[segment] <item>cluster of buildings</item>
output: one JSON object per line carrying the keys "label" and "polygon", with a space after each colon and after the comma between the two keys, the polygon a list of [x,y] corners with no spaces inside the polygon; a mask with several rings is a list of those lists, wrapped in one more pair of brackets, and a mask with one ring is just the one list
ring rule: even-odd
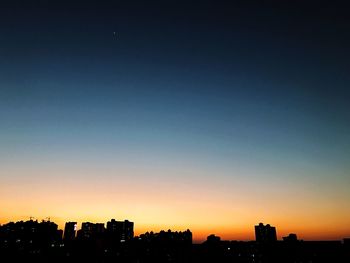
{"label": "cluster of buildings", "polygon": [[261,263],[286,262],[312,263],[323,262],[350,262],[350,238],[343,241],[298,241],[296,234],[290,234],[281,241],[277,239],[276,227],[266,224],[260,223],[254,226],[256,241],[222,241],[217,235],[209,235],[206,241],[201,244],[192,244],[192,234],[190,230],[182,231],[173,231],[147,232],[134,238],[134,223],[127,220],[119,221],[112,219],[105,224],[99,223],[83,222],[78,230],[77,222],[67,222],[63,231],[58,229],[58,225],[48,219],[40,222],[32,220],[27,221],[11,222],[0,226],[0,260],[5,257],[10,257],[9,262],[21,262],[25,261],[34,262],[131,262],[239,262]]}
{"label": "cluster of buildings", "polygon": [[117,221],[114,219],[112,219],[106,223],[106,228],[104,223],[99,223],[83,222],[80,230],[77,230],[77,222],[67,222],[65,225],[63,239],[67,241],[76,239],[81,240],[90,240],[104,237],[113,239],[118,241],[123,242],[131,240],[134,236],[134,223],[127,220],[121,221]]}
{"label": "cluster of buildings", "polygon": [[[128,220],[120,221],[112,219],[105,224],[99,223],[83,222],[79,230],[76,222],[67,222],[63,231],[58,229],[57,224],[48,220],[44,220],[40,222],[31,219],[27,221],[11,222],[4,225],[0,226],[0,241],[4,247],[4,244],[14,242],[19,244],[24,243],[34,244],[39,240],[53,244],[57,243],[60,240],[66,241],[81,240],[91,240],[101,238],[106,238],[120,242],[126,242],[134,239],[134,223]],[[192,234],[190,230],[175,232],[169,230],[157,233],[149,232],[142,234],[137,238],[140,240],[157,241],[162,241],[171,240],[179,242],[192,242]],[[261,243],[272,243],[277,241],[276,227],[266,224],[260,223],[253,228],[255,228],[255,234],[256,242]],[[282,239],[285,241],[292,242],[298,241],[296,234],[292,233]],[[208,242],[220,241],[220,238],[214,235],[209,235]]]}
{"label": "cluster of buildings", "polygon": [[188,229],[185,231],[176,231],[174,232],[170,230],[166,231],[160,231],[159,233],[147,232],[144,234],[142,234],[137,238],[142,241],[152,243],[183,244],[192,244],[192,232]]}
{"label": "cluster of buildings", "polygon": [[89,242],[92,244],[96,242],[103,242],[104,247],[111,244],[116,244],[132,240],[134,236],[134,223],[127,220],[123,221],[118,221],[114,219],[110,220],[105,227],[105,224],[101,223],[95,223],[85,222],[81,224],[81,228],[77,230],[77,222],[66,222],[64,231],[58,229],[58,225],[48,220],[44,220],[40,222],[32,219],[25,221],[11,222],[0,226],[0,251],[18,251],[27,252],[31,254],[36,254],[43,253],[46,251],[51,251],[58,248],[62,249],[67,245],[84,243]]}
{"label": "cluster of buildings", "polygon": [[[263,223],[259,223],[259,224],[255,226],[255,232],[256,242],[265,244],[268,243],[272,243],[277,242],[277,237],[276,228],[272,226],[269,224],[264,225]],[[291,233],[287,236],[283,237],[283,241],[292,243],[298,241],[297,236],[295,233]]]}
{"label": "cluster of buildings", "polygon": [[27,221],[11,222],[7,224],[0,226],[0,249],[5,249],[9,248],[17,250],[27,250],[36,253],[43,249],[62,245],[61,243],[62,235],[63,231],[58,229],[58,225],[48,220],[46,221],[44,220],[40,222],[32,220]]}

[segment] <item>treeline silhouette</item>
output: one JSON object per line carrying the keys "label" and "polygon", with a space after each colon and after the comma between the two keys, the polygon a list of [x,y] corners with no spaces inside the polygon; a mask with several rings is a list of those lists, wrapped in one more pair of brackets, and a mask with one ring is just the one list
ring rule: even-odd
{"label": "treeline silhouette", "polygon": [[113,219],[106,224],[85,222],[81,224],[81,229],[77,230],[77,222],[66,222],[64,233],[57,225],[49,220],[39,222],[31,219],[27,221],[11,222],[0,226],[0,262],[69,262],[105,263],[112,262],[142,263],[155,262],[238,262],[263,263],[267,262],[306,263],[329,262],[350,262],[350,238],[342,241],[304,241],[298,240],[296,234],[291,234],[283,238],[283,241],[278,241],[275,227],[261,223],[255,226],[256,241],[222,241],[220,237],[213,234],[208,236],[206,241],[201,244],[193,244],[191,230],[176,232],[170,230],[157,233],[147,232],[138,236],[134,236],[134,223],[127,220],[123,221],[117,221]]}

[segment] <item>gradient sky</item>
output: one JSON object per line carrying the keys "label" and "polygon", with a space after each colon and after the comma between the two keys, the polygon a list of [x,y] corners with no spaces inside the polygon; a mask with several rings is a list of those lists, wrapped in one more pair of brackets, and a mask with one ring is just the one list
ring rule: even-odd
{"label": "gradient sky", "polygon": [[65,221],[105,222],[112,218],[134,220],[137,234],[150,230],[170,229],[179,230],[192,229],[195,240],[202,240],[212,232],[226,239],[254,239],[253,225],[262,222],[277,226],[278,238],[292,232],[304,239],[339,239],[350,235],[350,90],[350,30],[349,9],[335,4],[298,4],[293,1],[271,5],[238,0],[230,4],[223,1],[169,1],[138,3],[84,1],[71,3],[64,1],[2,1],[0,5],[0,223],[16,220],[25,220],[32,216],[39,219],[49,217],[63,227]]}

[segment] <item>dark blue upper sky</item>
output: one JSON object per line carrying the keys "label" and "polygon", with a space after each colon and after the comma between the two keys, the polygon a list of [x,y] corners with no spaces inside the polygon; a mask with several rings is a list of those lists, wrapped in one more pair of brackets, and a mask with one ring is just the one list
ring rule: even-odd
{"label": "dark blue upper sky", "polygon": [[0,25],[1,39],[1,93],[2,123],[40,120],[43,124],[63,117],[63,122],[88,121],[112,122],[119,118],[128,123],[134,122],[143,126],[165,126],[170,129],[197,129],[204,133],[223,133],[225,137],[235,132],[254,133],[254,137],[263,136],[264,130],[290,135],[299,134],[307,140],[319,136],[333,136],[336,141],[347,135],[349,116],[349,25],[348,10],[334,4],[254,4],[248,1],[236,1],[232,4],[225,1],[202,1],[187,3],[175,1],[164,1],[145,3],[135,3],[86,1],[73,3],[49,1],[33,1],[25,4],[16,2],[1,7]]}

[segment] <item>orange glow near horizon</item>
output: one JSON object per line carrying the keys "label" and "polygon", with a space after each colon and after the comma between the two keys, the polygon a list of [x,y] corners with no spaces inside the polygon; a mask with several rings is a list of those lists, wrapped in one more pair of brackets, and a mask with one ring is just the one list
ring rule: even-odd
{"label": "orange glow near horizon", "polygon": [[[200,171],[200,178],[193,169],[185,169],[181,176],[159,177],[162,173],[175,174],[177,170],[118,169],[107,169],[98,171],[105,174],[102,180],[97,175],[98,169],[66,167],[61,169],[49,166],[40,169],[30,167],[26,169],[2,168],[9,176],[3,180],[0,189],[0,219],[1,225],[10,221],[27,220],[32,216],[40,220],[49,217],[63,229],[65,221],[76,221],[80,224],[85,221],[105,223],[113,218],[120,220],[126,219],[135,222],[135,235],[149,231],[190,229],[196,242],[204,241],[209,234],[215,234],[226,240],[254,240],[254,224],[262,222],[276,226],[279,239],[290,233],[295,233],[303,240],[340,239],[350,235],[349,225],[350,211],[346,208],[346,198],[340,199],[336,203],[329,197],[338,193],[329,192],[327,196],[298,188],[290,180],[287,186],[266,184],[249,179],[231,182],[228,180],[220,182]],[[19,181],[15,175],[21,173],[26,174]],[[140,176],[144,172],[148,176]]]}
{"label": "orange glow near horizon", "polygon": [[[204,226],[199,226],[190,224],[186,225],[158,224],[155,223],[151,224],[146,224],[138,223],[138,221],[134,220],[135,226],[135,236],[139,235],[148,231],[158,232],[162,230],[166,230],[170,229],[174,231],[183,231],[187,229],[191,230],[193,234],[193,238],[194,242],[203,242],[209,234],[214,234],[219,236],[224,240],[236,240],[247,241],[255,239],[254,232],[254,225],[260,222],[258,222],[248,225],[237,227],[237,225],[228,226],[214,225],[208,227]],[[290,233],[297,233],[299,239],[308,240],[341,240],[346,237],[350,236],[347,227],[340,228],[334,227],[321,232],[319,230],[319,226],[309,227],[297,227],[295,228],[285,227],[273,224],[277,229],[277,233],[278,239],[282,239],[282,237],[287,235]],[[77,221],[79,230],[82,222],[94,222],[105,223],[111,219],[96,217],[87,217],[83,218],[77,217],[66,220],[62,218],[50,217],[50,220],[58,224],[59,228],[63,230],[65,222],[72,221]],[[26,217],[15,216],[11,218],[3,217],[0,220],[0,224],[4,224],[13,221],[30,220]],[[40,221],[42,219],[46,220],[47,217],[34,218]],[[123,220],[128,218],[117,218],[117,220]]]}
{"label": "orange glow near horizon", "polygon": [[[116,194],[100,191],[93,195],[88,191],[70,195],[66,192],[62,194],[57,193],[43,193],[33,188],[32,196],[22,195],[12,196],[11,200],[5,199],[2,195],[1,218],[1,224],[11,221],[28,220],[31,215],[39,220],[49,217],[63,229],[65,221],[76,221],[80,224],[87,221],[105,223],[112,218],[119,220],[127,219],[135,223],[135,234],[138,235],[147,231],[157,231],[170,229],[179,231],[189,229],[193,232],[194,240],[203,241],[210,234],[216,234],[223,239],[240,240],[254,240],[254,225],[260,222],[269,223],[277,227],[278,238],[291,233],[297,233],[298,237],[307,240],[330,239],[341,239],[350,234],[348,224],[349,217],[327,217],[327,214],[333,211],[325,211],[314,215],[304,216],[305,208],[300,207],[300,214],[289,214],[284,211],[279,214],[278,208],[274,208],[265,215],[248,200],[243,207],[240,203],[235,204],[229,200],[225,203],[222,199],[199,196],[195,200],[193,195],[182,200],[178,195],[168,196],[164,193],[156,195],[149,192],[142,192],[126,201],[117,202],[120,200],[125,200],[126,196],[122,193]],[[323,218],[323,220],[315,220],[315,218]],[[251,212],[255,209],[255,213]]]}

